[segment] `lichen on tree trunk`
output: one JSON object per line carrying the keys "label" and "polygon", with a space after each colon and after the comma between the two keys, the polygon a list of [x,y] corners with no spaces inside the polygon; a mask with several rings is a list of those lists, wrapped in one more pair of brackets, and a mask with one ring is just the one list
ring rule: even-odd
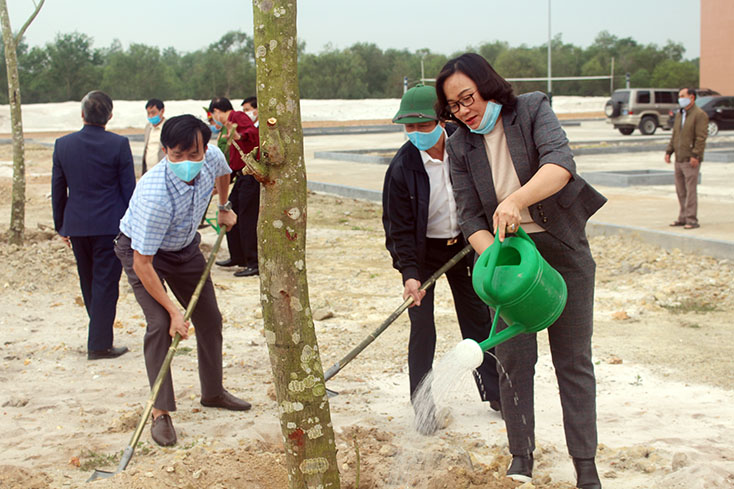
{"label": "lichen on tree trunk", "polygon": [[296,4],[294,0],[253,0],[257,77],[257,92],[260,121],[260,162],[248,158],[249,167],[262,183],[258,232],[261,297],[266,336],[275,383],[286,456],[290,488],[340,488],[333,429],[309,300],[305,256],[307,210],[306,203],[307,194],[297,70]]}

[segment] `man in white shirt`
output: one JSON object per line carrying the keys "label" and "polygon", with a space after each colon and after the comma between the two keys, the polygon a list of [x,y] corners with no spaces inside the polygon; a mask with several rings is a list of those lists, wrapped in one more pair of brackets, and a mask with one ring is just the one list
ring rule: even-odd
{"label": "man in white shirt", "polygon": [[[466,242],[460,231],[445,147],[446,139],[456,128],[439,121],[434,108],[436,93],[434,87],[418,85],[405,93],[393,122],[404,124],[409,141],[400,148],[387,170],[383,190],[383,223],[386,235],[386,246],[393,259],[393,266],[401,273],[404,285],[403,298],[413,297],[415,303],[409,310],[411,326],[408,357],[411,399],[412,401],[421,380],[431,370],[436,344],[436,333],[433,313],[434,305],[434,286],[419,292],[421,284],[465,246]],[[481,341],[489,336],[491,321],[489,309],[474,292],[471,279],[471,259],[459,263],[446,273],[453,296],[459,324],[463,337]],[[492,409],[500,410],[498,375],[493,357],[485,354],[485,360],[474,375],[482,400],[489,402]],[[433,422],[421,422],[416,428],[424,434],[430,434],[439,427],[434,415]]]}
{"label": "man in white shirt", "polygon": [[160,143],[160,136],[162,127],[165,120],[164,114],[165,110],[163,101],[154,98],[149,100],[146,104],[147,122],[145,128],[144,147],[142,161],[142,174],[146,174],[147,170],[153,167],[166,156]]}

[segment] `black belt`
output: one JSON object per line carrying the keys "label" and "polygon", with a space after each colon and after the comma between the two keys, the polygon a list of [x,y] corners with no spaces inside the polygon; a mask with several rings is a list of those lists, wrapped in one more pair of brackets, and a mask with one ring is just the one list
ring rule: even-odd
{"label": "black belt", "polygon": [[427,245],[432,246],[439,247],[437,246],[446,247],[454,246],[459,244],[459,240],[460,236],[458,236],[451,238],[426,238]]}

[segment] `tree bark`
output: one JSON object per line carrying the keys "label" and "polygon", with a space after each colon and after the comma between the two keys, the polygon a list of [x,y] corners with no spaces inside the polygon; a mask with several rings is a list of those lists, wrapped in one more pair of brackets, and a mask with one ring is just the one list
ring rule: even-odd
{"label": "tree bark", "polygon": [[290,488],[310,488],[335,489],[340,487],[333,427],[309,300],[305,256],[307,209],[307,194],[297,69],[296,0],[254,0],[254,38],[257,73],[257,93],[260,118],[260,162],[248,157],[248,168],[262,184],[258,232],[260,283],[265,332],[275,384],[285,448]]}
{"label": "tree bark", "polygon": [[22,27],[18,34],[14,36],[11,29],[6,0],[0,0],[0,22],[2,30],[7,71],[9,105],[11,114],[13,162],[13,175],[9,237],[9,242],[13,244],[22,245],[24,240],[25,198],[26,179],[25,174],[24,141],[21,107],[21,96],[18,72],[17,53],[17,44],[21,39],[23,34],[40,10],[45,0],[41,0]]}

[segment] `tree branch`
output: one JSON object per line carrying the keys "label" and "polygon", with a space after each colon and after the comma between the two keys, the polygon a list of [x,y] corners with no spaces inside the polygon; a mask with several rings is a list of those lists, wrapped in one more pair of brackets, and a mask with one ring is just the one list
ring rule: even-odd
{"label": "tree branch", "polygon": [[259,147],[254,148],[250,153],[245,154],[236,142],[233,141],[232,143],[240,154],[242,159],[245,164],[245,168],[243,169],[243,173],[251,175],[260,183],[269,183],[266,173],[266,168],[262,165],[254,158],[253,153],[258,151]]}
{"label": "tree branch", "polygon": [[16,47],[21,40],[25,32],[29,26],[38,14],[41,8],[45,2],[45,0],[41,0],[37,6],[34,1],[35,10],[34,11],[18,32],[15,37],[15,41]]}
{"label": "tree branch", "polygon": [[269,183],[267,176],[267,168],[254,158],[253,153],[256,153],[260,148],[256,147],[249,153],[245,154],[234,138],[236,132],[237,124],[233,123],[227,136],[228,144],[233,145],[239,153],[245,165],[244,173],[252,176],[259,182],[264,184]]}

